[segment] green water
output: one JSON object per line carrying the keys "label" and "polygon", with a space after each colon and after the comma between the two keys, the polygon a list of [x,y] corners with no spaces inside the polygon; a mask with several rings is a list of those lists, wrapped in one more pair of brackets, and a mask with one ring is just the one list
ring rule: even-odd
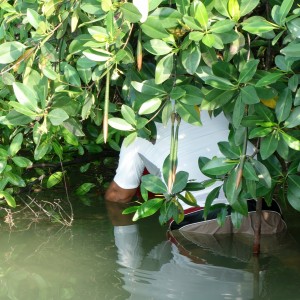
{"label": "green water", "polygon": [[1,223],[0,232],[0,300],[47,300],[74,299],[79,300],[110,299],[180,299],[184,300],[205,299],[300,299],[300,244],[299,233],[300,227],[299,214],[288,214],[287,219],[290,230],[289,234],[263,239],[262,248],[263,253],[258,260],[253,259],[251,252],[251,239],[246,236],[235,237],[225,236],[215,238],[199,237],[183,237],[178,234],[179,248],[167,240],[165,227],[159,226],[156,217],[141,221],[137,225],[114,227],[111,220],[117,216],[111,213],[109,217],[107,208],[101,196],[94,196],[89,200],[90,206],[83,205],[78,199],[74,199],[74,222],[72,227],[66,227],[47,221],[34,222],[29,217],[16,219],[16,226],[10,231],[6,223]]}

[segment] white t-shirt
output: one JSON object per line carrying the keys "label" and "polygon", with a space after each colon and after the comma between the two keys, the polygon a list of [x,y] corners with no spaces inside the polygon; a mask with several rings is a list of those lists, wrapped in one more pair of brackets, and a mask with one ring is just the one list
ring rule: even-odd
{"label": "white t-shirt", "polygon": [[[201,111],[201,116],[202,126],[195,126],[185,122],[182,119],[179,130],[178,153],[178,162],[177,171],[185,171],[189,173],[189,180],[195,180],[198,182],[208,179],[200,170],[198,166],[198,159],[201,155],[209,158],[222,155],[219,150],[217,143],[221,141],[227,141],[229,132],[228,125],[228,121],[223,114],[211,118],[207,111]],[[170,122],[165,128],[161,123],[156,123],[157,131],[157,136],[155,144],[143,138],[137,138],[133,143],[126,147],[122,144],[119,161],[114,180],[120,187],[126,189],[138,188],[141,178],[145,167],[152,174],[156,175],[162,178],[162,169],[163,163],[170,151],[171,131],[171,126]],[[203,208],[208,193],[220,183],[216,183],[208,188],[200,191],[192,192],[196,198],[199,205]],[[213,203],[227,202],[225,195],[221,192],[218,198]],[[188,208],[187,204],[182,203],[184,209]]]}

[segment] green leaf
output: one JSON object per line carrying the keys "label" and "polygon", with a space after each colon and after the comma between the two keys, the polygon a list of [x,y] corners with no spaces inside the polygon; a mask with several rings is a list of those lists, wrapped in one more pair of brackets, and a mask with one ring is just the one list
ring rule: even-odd
{"label": "green leaf", "polygon": [[283,25],[287,16],[293,5],[294,1],[295,0],[283,0],[283,1],[280,7],[279,12],[279,19],[280,25]]}
{"label": "green leaf", "polygon": [[14,108],[15,108],[15,110],[21,114],[25,115],[26,116],[31,117],[31,119],[35,118],[37,115],[37,113],[31,110],[24,105],[19,103],[19,102],[14,101],[10,101],[8,104]]}
{"label": "green leaf", "polygon": [[246,0],[241,0],[240,9],[240,15],[243,16],[244,16],[251,12],[257,7],[260,2],[260,0],[250,0],[252,1]]}
{"label": "green leaf", "polygon": [[13,196],[12,195],[5,191],[0,191],[0,198],[4,198],[9,206],[15,208],[16,206],[16,202]]}
{"label": "green leaf", "polygon": [[130,134],[123,140],[123,143],[125,147],[129,146],[132,142],[135,142],[133,141],[137,138],[137,134],[138,133],[134,132]]}
{"label": "green leaf", "polygon": [[24,157],[20,156],[15,156],[13,157],[12,158],[13,162],[18,166],[22,168],[26,168],[32,165],[32,162],[28,159]]}
{"label": "green leaf", "polygon": [[136,6],[131,3],[123,3],[120,9],[123,14],[125,19],[132,23],[135,23],[141,20],[142,15]]}
{"label": "green leaf", "polygon": [[300,200],[299,191],[297,194],[293,193],[290,189],[288,189],[287,194],[287,199],[289,203],[292,207],[298,211],[300,211]]}
{"label": "green leaf", "polygon": [[37,104],[39,100],[37,93],[30,87],[18,82],[14,82],[13,85],[13,89],[16,97],[19,103],[25,106],[30,110],[37,112],[39,112],[39,109]]}
{"label": "green leaf", "polygon": [[87,183],[89,182],[81,184],[75,191],[75,194],[81,196],[87,194],[92,188],[96,186],[94,183]]}
{"label": "green leaf", "polygon": [[220,151],[226,158],[231,159],[239,159],[241,154],[241,149],[238,147],[234,145],[232,145],[227,141],[220,141],[222,142],[218,142],[218,146]]}
{"label": "green leaf", "polygon": [[162,40],[158,39],[152,39],[143,44],[144,48],[150,53],[154,55],[165,55],[169,53],[174,49],[167,44],[167,43]]}
{"label": "green leaf", "polygon": [[175,54],[171,53],[165,56],[157,63],[155,71],[155,82],[156,84],[160,84],[167,80],[171,75],[173,70],[173,59],[174,55]]}
{"label": "green leaf", "polygon": [[[161,27],[166,28],[174,28],[178,26],[179,24],[179,20],[181,20],[182,16],[182,14],[177,10],[173,8],[169,7],[160,7],[151,13],[152,14],[148,17],[148,21],[150,18],[150,22],[154,22],[159,23]],[[135,0],[138,1],[140,0]]]}
{"label": "green leaf", "polygon": [[288,57],[299,58],[300,58],[300,43],[289,43],[288,46],[287,46],[280,50],[281,53]]}
{"label": "green leaf", "polygon": [[35,11],[29,8],[27,8],[27,19],[30,24],[36,29],[38,29],[40,21],[41,21],[41,16]]}
{"label": "green leaf", "polygon": [[250,162],[246,161],[244,164],[243,169],[243,176],[246,180],[253,181],[259,181],[258,177],[254,168]]}
{"label": "green leaf", "polygon": [[144,175],[142,178],[142,182],[145,188],[149,191],[156,194],[162,194],[167,192],[167,188],[160,178],[151,174],[147,174],[149,175]]}
{"label": "green leaf", "polygon": [[275,152],[278,146],[279,138],[278,134],[277,133],[273,131],[273,132],[266,136],[267,137],[262,138],[260,148],[260,153],[263,160],[267,159],[270,156]]}
{"label": "green leaf", "polygon": [[181,58],[182,64],[188,73],[192,75],[195,73],[200,63],[201,58],[201,54],[200,47],[194,43],[192,43],[186,50],[182,51],[182,55]]}
{"label": "green leaf", "polygon": [[48,178],[46,186],[48,188],[50,188],[56,185],[62,181],[63,177],[63,172],[59,171],[54,173]]}
{"label": "green leaf", "polygon": [[0,159],[0,174],[4,171],[7,165],[7,160],[4,160]]}
{"label": "green leaf", "polygon": [[102,49],[89,49],[85,51],[83,51],[83,53],[89,60],[97,62],[105,62],[111,58],[111,53]]}
{"label": "green leaf", "polygon": [[146,22],[141,25],[142,31],[151,38],[158,39],[167,38],[169,35],[169,33],[162,27],[160,22],[155,18],[148,18]]}
{"label": "green leaf", "polygon": [[131,206],[127,208],[122,211],[122,214],[131,214],[136,212],[140,206]]}
{"label": "green leaf", "polygon": [[108,119],[108,124],[112,127],[119,130],[124,131],[130,131],[134,130],[134,127],[126,121],[120,118],[115,117]]}
{"label": "green leaf", "polygon": [[287,26],[290,32],[292,33],[293,37],[298,38],[300,38],[300,18],[295,18],[297,19],[294,19],[287,23]]}
{"label": "green leaf", "polygon": [[198,204],[197,205],[197,200],[193,194],[191,192],[187,191],[186,190],[185,196],[182,198],[184,199],[180,198],[180,199],[184,201],[187,204],[191,206],[197,206]]}
{"label": "green leaf", "polygon": [[292,94],[290,89],[289,88],[285,88],[284,90],[279,93],[279,97],[276,104],[275,111],[277,118],[279,123],[285,121],[288,117],[291,111],[292,106],[293,102]]}
{"label": "green leaf", "polygon": [[70,117],[68,115],[63,109],[59,108],[54,108],[56,109],[51,110],[48,115],[47,115],[49,119],[52,124],[52,125],[56,126],[60,125],[66,120]]}
{"label": "green leaf", "polygon": [[22,133],[18,133],[13,139],[9,147],[9,152],[8,152],[10,156],[14,156],[18,153],[22,146],[23,140],[23,135]]}
{"label": "green leaf", "polygon": [[222,15],[226,17],[229,17],[228,6],[228,0],[224,0],[220,1],[215,1],[215,9]]}
{"label": "green leaf", "polygon": [[232,123],[235,128],[237,128],[239,127],[244,116],[245,110],[245,104],[242,102],[241,95],[239,95],[236,100],[235,102],[232,119]]}
{"label": "green leaf", "polygon": [[147,217],[152,215],[158,211],[161,207],[164,201],[164,199],[162,198],[154,198],[143,203],[137,210],[132,220],[135,221],[139,220],[138,219]]}
{"label": "green leaf", "polygon": [[230,101],[236,92],[232,90],[225,90],[211,89],[205,96],[205,97],[201,104],[201,109],[206,110],[213,110],[218,108],[224,105]]}
{"label": "green leaf", "polygon": [[213,46],[215,42],[215,36],[213,34],[209,34],[209,32],[207,35],[206,33],[202,39],[202,42],[208,47],[210,48],[213,47]]}
{"label": "green leaf", "polygon": [[195,2],[195,13],[194,18],[200,23],[201,27],[205,30],[207,30],[208,24],[208,14],[206,8],[202,2],[198,1],[199,2]]}
{"label": "green leaf", "polygon": [[237,164],[238,163],[233,161],[226,159],[228,158],[217,158],[215,157],[206,163],[201,169],[202,172],[211,175],[223,175],[227,173],[233,169]]}
{"label": "green leaf", "polygon": [[269,172],[266,166],[262,163],[261,162],[254,159],[250,159],[250,162],[254,168],[258,177],[260,181],[266,188],[270,189],[271,187],[271,177]]}
{"label": "green leaf", "polygon": [[231,20],[227,19],[218,21],[215,23],[210,27],[210,31],[214,33],[224,33],[229,31],[232,30],[235,25],[235,22]]}
{"label": "green leaf", "polygon": [[137,124],[136,117],[135,113],[132,108],[128,106],[123,104],[121,108],[121,113],[123,117],[128,123],[132,125],[136,125]]}
{"label": "green leaf", "polygon": [[155,96],[162,95],[166,94],[166,93],[162,85],[157,85],[153,79],[149,79],[151,80],[146,80],[142,82],[132,81],[131,84],[135,90],[136,90],[141,93],[148,95]]}
{"label": "green leaf", "polygon": [[90,116],[92,108],[95,103],[95,97],[94,95],[90,93],[86,93],[84,100],[83,106],[82,107],[81,116],[82,120],[86,120]]}
{"label": "green leaf", "polygon": [[25,187],[26,185],[25,181],[18,175],[9,171],[10,172],[5,172],[5,176],[7,177],[8,181],[9,182],[13,185],[20,187]]}
{"label": "green leaf", "polygon": [[176,173],[175,178],[172,189],[172,194],[175,194],[181,192],[185,187],[188,181],[189,174],[187,172],[183,171],[178,171],[180,172]]}
{"label": "green leaf", "polygon": [[241,99],[244,104],[249,104],[247,105],[255,104],[260,102],[260,100],[257,94],[256,89],[252,86],[246,86],[241,89]]}
{"label": "green leaf", "polygon": [[240,182],[238,186],[237,187],[237,182],[238,178],[239,170],[238,168],[234,168],[230,173],[226,181],[225,182],[225,189],[224,189],[226,197],[230,205],[234,206],[238,200],[238,197],[240,193],[242,188],[242,184]]}
{"label": "green leaf", "polygon": [[180,101],[182,103],[188,105],[197,105],[201,104],[202,100],[204,99],[204,95],[203,95],[201,90],[197,87],[190,85],[187,84],[180,87],[181,89],[185,91],[185,94],[181,96]]}
{"label": "green leaf", "polygon": [[258,59],[257,59],[250,60],[245,63],[242,68],[241,71],[239,78],[239,83],[245,83],[251,80],[256,72],[258,64],[259,64],[259,60]]}
{"label": "green leaf", "polygon": [[175,100],[177,100],[184,96],[186,93],[186,91],[180,87],[178,86],[176,86],[172,88],[170,95],[170,99]]}
{"label": "green leaf", "polygon": [[24,52],[26,47],[21,43],[19,42],[13,41],[15,42],[5,42],[0,45],[0,64],[8,64],[13,62],[17,60]]}
{"label": "green leaf", "polygon": [[276,29],[276,25],[268,21],[264,18],[260,16],[252,16],[242,23],[243,29],[244,30],[250,33],[255,34],[259,34],[271,31],[274,29]]}
{"label": "green leaf", "polygon": [[200,126],[202,125],[199,112],[194,106],[190,105],[185,105],[179,101],[177,101],[176,104],[176,109],[181,118],[188,123],[195,125]]}
{"label": "green leaf", "polygon": [[140,115],[150,114],[154,112],[160,107],[162,100],[159,98],[152,98],[152,99],[145,101],[141,106],[138,112],[139,116]]}
{"label": "green leaf", "polygon": [[39,160],[43,158],[48,152],[50,150],[51,146],[47,141],[44,142],[38,145],[37,146],[34,151],[34,158],[35,160]]}
{"label": "green leaf", "polygon": [[65,64],[64,71],[64,75],[68,83],[71,85],[79,87],[81,86],[81,82],[80,77],[76,69],[70,65],[69,64]]}
{"label": "green leaf", "polygon": [[204,212],[203,217],[206,219],[210,210],[212,204],[215,199],[218,198],[220,191],[220,190],[222,186],[218,186],[208,193],[205,203]]}
{"label": "green leaf", "polygon": [[291,148],[295,150],[300,151],[300,141],[294,137],[284,132],[280,132],[281,136],[287,145]]}
{"label": "green leaf", "polygon": [[300,179],[299,181],[300,177],[299,175],[289,175],[287,180],[288,184],[288,188],[287,195],[288,200],[292,207],[299,211],[300,211],[300,183],[299,185]]}
{"label": "green leaf", "polygon": [[186,14],[189,8],[190,4],[190,0],[175,0],[176,6],[179,12],[180,11],[183,15]]}
{"label": "green leaf", "polygon": [[224,90],[231,90],[236,89],[236,85],[235,87],[228,79],[215,76],[212,75],[205,79],[205,83],[212,86],[213,87],[217,89]]}
{"label": "green leaf", "polygon": [[300,108],[299,106],[295,108],[294,108],[288,118],[285,120],[284,125],[287,128],[293,128],[300,125]]}
{"label": "green leaf", "polygon": [[283,73],[275,72],[273,73],[269,73],[261,78],[262,79],[259,79],[255,86],[258,87],[264,87],[268,85],[272,84],[276,82],[284,75]]}
{"label": "green leaf", "polygon": [[260,137],[264,137],[271,133],[273,131],[273,127],[259,127],[252,129],[249,134],[249,138],[251,139]]}
{"label": "green leaf", "polygon": [[228,10],[229,14],[233,20],[237,22],[240,18],[240,9],[238,0],[229,0],[228,3]]}

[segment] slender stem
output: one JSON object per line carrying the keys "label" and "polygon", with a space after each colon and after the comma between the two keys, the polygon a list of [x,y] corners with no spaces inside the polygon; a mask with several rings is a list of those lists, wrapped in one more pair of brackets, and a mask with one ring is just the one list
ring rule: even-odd
{"label": "slender stem", "polygon": [[261,229],[261,225],[262,207],[262,199],[260,196],[257,200],[256,205],[256,215],[254,227],[254,235],[253,254],[255,255],[259,255],[260,253],[260,245]]}

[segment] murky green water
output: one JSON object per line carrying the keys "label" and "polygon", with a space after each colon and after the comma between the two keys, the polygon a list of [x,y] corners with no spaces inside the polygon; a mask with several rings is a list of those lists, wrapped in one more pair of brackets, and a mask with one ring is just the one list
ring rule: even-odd
{"label": "murky green water", "polygon": [[[300,244],[299,233],[300,227],[299,214],[288,215],[290,234],[263,239],[262,254],[258,261],[251,256],[251,240],[244,236],[237,237],[223,236],[215,238],[177,235],[179,247],[166,240],[166,228],[159,226],[155,218],[149,219],[134,225],[116,227],[112,225],[106,206],[99,196],[94,196],[89,207],[78,203],[75,207],[75,220],[72,227],[65,227],[47,222],[30,223],[30,220],[17,220],[17,227],[10,232],[4,223],[0,228],[0,299],[27,300],[74,299],[79,300],[110,299],[180,299],[184,300],[205,299],[300,299]],[[123,224],[116,213],[109,210],[115,224]],[[23,224],[29,227],[24,229]]]}

